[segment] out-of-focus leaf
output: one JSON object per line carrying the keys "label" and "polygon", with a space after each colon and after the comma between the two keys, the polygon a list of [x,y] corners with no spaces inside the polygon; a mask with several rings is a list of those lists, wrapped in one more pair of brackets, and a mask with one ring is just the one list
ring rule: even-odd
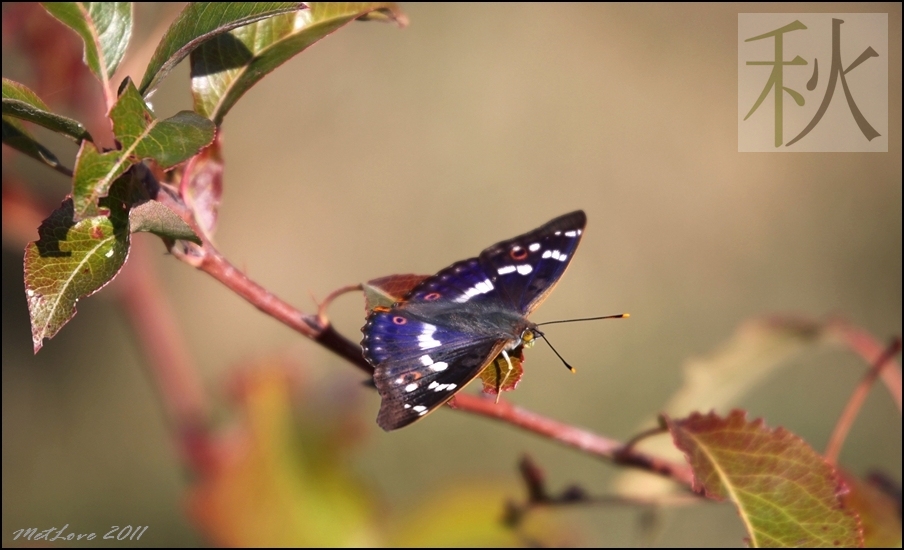
{"label": "out-of-focus leaf", "polygon": [[223,189],[223,166],[220,142],[218,136],[213,142],[199,153],[190,159],[181,178],[180,189],[180,195],[193,213],[196,220],[207,239],[212,241],[216,230],[218,211]]}
{"label": "out-of-focus leaf", "polygon": [[244,420],[243,426],[231,440],[215,447],[212,462],[198,472],[196,481],[189,496],[190,513],[203,532],[217,546],[245,547],[249,546],[290,547],[376,546],[377,542],[370,519],[371,505],[360,483],[355,480],[342,459],[344,450],[335,446],[335,424],[330,431],[299,424],[294,415],[298,390],[286,372],[271,366],[257,370],[244,377],[238,390],[239,404]]}
{"label": "out-of-focus leaf", "polygon": [[130,232],[149,232],[165,238],[187,240],[200,245],[202,244],[200,239],[185,221],[169,208],[158,201],[149,200],[131,208],[129,212]]}
{"label": "out-of-focus leaf", "polygon": [[695,410],[720,409],[734,404],[779,367],[801,352],[822,342],[824,337],[824,327],[822,323],[788,319],[759,319],[743,324],[728,342],[706,357],[689,359],[684,366],[684,383],[666,404],[664,410],[672,416],[685,415]]}
{"label": "out-of-focus leaf", "polygon": [[91,142],[83,142],[77,157],[73,188],[73,197],[76,219],[99,214],[98,200],[106,195],[113,181],[141,159],[150,158],[155,160],[163,170],[189,158],[213,140],[215,129],[210,121],[190,111],[184,111],[164,120],[157,119],[140,96],[131,81],[127,81],[125,88],[111,111],[114,133],[123,149],[100,153]]}
{"label": "out-of-focus leaf", "polygon": [[573,530],[566,527],[561,520],[561,514],[548,514],[538,508],[518,531],[508,528],[502,520],[505,501],[511,499],[515,489],[507,490],[496,487],[491,482],[481,485],[459,483],[454,487],[435,493],[425,501],[419,502],[416,509],[400,516],[389,526],[387,546],[418,548],[447,547],[451,548],[536,546],[549,547],[576,546],[580,541]]}
{"label": "out-of-focus leaf", "polygon": [[115,137],[122,145],[124,155],[134,156],[139,159],[152,158],[165,170],[191,157],[213,140],[215,131],[214,125],[208,120],[191,111],[182,111],[171,117],[163,120],[157,119],[147,106],[131,81],[128,81],[111,113]]}
{"label": "out-of-focus leaf", "polygon": [[[802,352],[813,348],[826,340],[823,323],[792,319],[767,318],[748,321],[739,327],[732,337],[715,351],[705,356],[686,360],[683,367],[684,382],[661,410],[672,416],[684,416],[696,410],[725,410],[735,404],[777,369]],[[675,485],[669,481],[639,472],[623,472],[615,483],[620,494],[649,497],[674,491]],[[657,438],[644,443],[644,449],[656,455],[676,459],[681,457],[667,439]],[[645,429],[654,423],[655,419],[651,418],[638,429]]]}
{"label": "out-of-focus leaf", "polygon": [[51,15],[76,32],[84,42],[84,62],[101,82],[105,89],[109,89],[109,81],[122,59],[129,43],[132,27],[132,2],[47,2],[42,4]]}
{"label": "out-of-focus leaf", "polygon": [[841,495],[847,489],[833,468],[800,438],[782,428],[769,430],[761,420],[747,421],[743,411],[733,410],[726,419],[712,413],[705,415],[695,413],[684,419],[665,419],[676,445],[686,456],[693,470],[695,489],[717,500],[730,499],[736,506],[750,536],[752,547],[859,547],[863,545],[863,535],[857,515],[842,504]]}
{"label": "out-of-focus leaf", "polygon": [[103,106],[96,101],[96,80],[82,59],[83,44],[81,38],[75,33],[61,29],[61,23],[49,14],[39,3],[25,2],[9,2],[3,4],[3,47],[5,52],[16,52],[26,57],[22,61],[30,70],[30,88],[43,97],[52,93],[55,105],[68,105],[80,110]]}
{"label": "out-of-focus leaf", "polygon": [[22,84],[3,78],[2,83],[2,113],[4,117],[13,117],[24,120],[30,121],[79,141],[93,139],[81,123],[72,119],[51,112],[48,106],[32,91]]}
{"label": "out-of-focus leaf", "polygon": [[523,376],[523,354],[519,353],[509,353],[509,359],[511,362],[511,369],[509,363],[504,356],[500,355],[482,370],[479,376],[483,384],[483,392],[489,394],[498,394],[504,391],[513,391]]}
{"label": "out-of-focus leaf", "polygon": [[50,151],[36,140],[24,127],[16,118],[2,116],[2,143],[54,168],[63,168],[56,156]]}
{"label": "out-of-focus leaf", "polygon": [[130,176],[124,176],[112,187],[110,196],[104,199],[102,205],[110,211],[110,216],[94,216],[75,221],[73,201],[69,198],[43,222],[38,230],[39,240],[26,246],[24,262],[26,294],[31,321],[35,354],[42,348],[44,338],[52,338],[75,314],[77,301],[98,291],[115,277],[126,260],[129,249],[129,235],[127,198]]}
{"label": "out-of-focus leaf", "polygon": [[887,494],[871,484],[842,471],[843,478],[850,490],[842,496],[842,500],[847,507],[855,511],[859,516],[863,530],[864,542],[866,547],[875,548],[902,547],[902,528],[899,504]]}
{"label": "out-of-focus leaf", "polygon": [[364,290],[366,311],[370,311],[377,307],[389,307],[399,300],[420,282],[427,277],[426,275],[408,274],[397,274],[371,280],[362,285]]}
{"label": "out-of-focus leaf", "polygon": [[150,61],[140,86],[141,95],[147,97],[176,65],[203,42],[238,27],[276,15],[302,9],[304,5],[298,2],[194,2],[189,3],[167,31]]}
{"label": "out-of-focus leaf", "polygon": [[395,3],[308,2],[309,9],[269,18],[244,26],[205,42],[191,54],[192,89],[195,110],[220,124],[226,114],[251,87],[268,73],[321,39],[354,20],[367,18],[393,21],[403,27],[408,20]]}

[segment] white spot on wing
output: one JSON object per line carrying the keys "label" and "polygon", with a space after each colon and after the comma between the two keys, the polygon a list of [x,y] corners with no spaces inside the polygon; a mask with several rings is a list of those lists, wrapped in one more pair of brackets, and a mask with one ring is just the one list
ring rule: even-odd
{"label": "white spot on wing", "polygon": [[517,265],[517,272],[521,275],[527,275],[531,273],[533,269],[531,265],[527,264]]}
{"label": "white spot on wing", "polygon": [[565,232],[565,236],[568,237],[575,237],[580,234],[580,231],[578,230],[571,230],[573,231],[569,231]]}
{"label": "white spot on wing", "polygon": [[541,245],[538,243],[531,243],[528,248],[531,252],[535,252],[541,248]]}
{"label": "white spot on wing", "polygon": [[427,408],[425,406],[421,405],[417,405],[412,408],[415,412],[419,412],[417,413],[422,416],[423,415],[427,412]]}
{"label": "white spot on wing", "polygon": [[422,349],[428,349],[437,347],[441,345],[440,341],[434,339],[432,335],[437,331],[437,326],[425,323],[423,325],[421,334],[418,336],[419,346]]}
{"label": "white spot on wing", "polygon": [[423,366],[430,366],[434,363],[433,362],[432,358],[428,355],[424,355],[419,358]]}
{"label": "white spot on wing", "polygon": [[547,259],[551,257],[552,255],[552,251],[550,250],[545,250],[541,257],[544,259]]}
{"label": "white spot on wing", "polygon": [[418,388],[418,384],[416,383],[410,383],[404,388],[406,392],[412,392]]}
{"label": "white spot on wing", "polygon": [[508,265],[510,266],[505,266],[497,269],[498,274],[503,275],[514,272],[516,270],[515,266]]}
{"label": "white spot on wing", "polygon": [[444,362],[437,362],[430,365],[431,369],[436,372],[440,372],[446,370],[448,367],[448,363]]}
{"label": "white spot on wing", "polygon": [[434,381],[432,381],[428,387],[428,389],[433,389],[438,388],[436,387],[440,385],[438,382]]}
{"label": "white spot on wing", "polygon": [[490,292],[494,287],[492,283],[489,279],[484,279],[486,280],[477,283],[472,287],[465,290],[463,294],[455,299],[454,301],[458,303],[463,303],[480,294],[484,294]]}

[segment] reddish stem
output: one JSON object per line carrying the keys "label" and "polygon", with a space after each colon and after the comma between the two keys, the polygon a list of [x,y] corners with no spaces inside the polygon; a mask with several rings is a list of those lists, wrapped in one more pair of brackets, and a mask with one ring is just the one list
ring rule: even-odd
{"label": "reddish stem", "polygon": [[845,439],[865,400],[869,391],[881,372],[893,363],[892,359],[901,349],[901,338],[896,338],[876,361],[854,390],[836,425],[826,449],[825,458],[831,464],[835,465]]}
{"label": "reddish stem", "polygon": [[[835,321],[829,324],[829,330],[833,332],[845,342],[850,348],[861,356],[869,365],[875,365],[886,350],[886,346],[883,345],[870,334],[862,329],[847,324],[841,321]],[[880,376],[890,394],[895,402],[900,414],[902,411],[902,378],[901,367],[892,357],[888,357],[889,366],[880,370]]]}

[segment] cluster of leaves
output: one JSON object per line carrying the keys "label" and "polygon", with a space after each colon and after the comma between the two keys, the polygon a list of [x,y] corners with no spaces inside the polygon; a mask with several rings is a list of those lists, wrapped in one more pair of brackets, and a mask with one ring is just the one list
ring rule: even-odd
{"label": "cluster of leaves", "polygon": [[[83,39],[85,64],[101,85],[114,141],[102,147],[82,123],[54,112],[37,94],[22,84],[3,78],[3,143],[72,178],[71,194],[39,225],[38,239],[27,246],[24,259],[26,288],[35,353],[73,317],[77,300],[92,294],[113,280],[129,257],[131,233],[151,232],[190,263],[194,250],[211,249],[222,185],[222,161],[217,129],[241,96],[274,68],[353,20],[383,20],[405,25],[405,16],[391,3],[189,3],[164,34],[137,87],[127,76],[117,88],[111,83],[132,35],[133,15],[130,3],[47,3],[44,9]],[[752,343],[744,329],[711,364],[689,369],[687,389],[666,409],[682,411],[661,417],[662,430],[671,433],[672,445],[686,455],[694,494],[735,503],[753,546],[869,546],[901,545],[900,504],[873,484],[842,472],[798,437],[781,428],[772,429],[736,410],[725,416],[687,412],[726,405],[754,380],[787,358],[792,347],[820,340],[830,329],[825,325],[757,324]],[[372,516],[373,504],[341,467],[342,431],[308,425],[299,432],[282,369],[269,369],[268,374],[244,379],[238,400],[246,421],[239,461],[222,451],[222,441],[210,436],[190,454],[199,477],[190,495],[191,514],[213,540],[230,545],[261,544],[260,532],[273,535],[264,545],[449,544],[451,539],[430,539],[450,531],[435,523],[438,518],[469,518],[469,531],[459,531],[464,544],[512,544],[525,541],[503,531],[492,507],[499,500],[472,492],[425,507],[432,514],[398,525],[382,536]],[[193,109],[160,119],[147,100],[175,65],[189,56]],[[594,501],[578,488],[551,497],[538,470],[527,463],[521,467],[529,492],[525,507],[510,506],[505,524],[522,530],[522,518],[531,507]],[[422,278],[405,274],[364,285],[369,308],[390,304]],[[492,362],[482,377],[485,392],[497,394],[514,389],[523,373],[520,356],[514,362]],[[72,169],[68,167],[31,133],[25,123],[34,123],[79,144]],[[645,467],[631,444],[596,453],[617,463]],[[889,383],[900,405],[900,369]],[[891,357],[874,358],[877,377]],[[722,395],[723,403],[704,403],[700,396]],[[297,439],[304,437],[308,454],[298,452]],[[528,427],[536,416],[524,415],[520,427]],[[646,469],[663,474],[667,470],[646,464]],[[404,525],[417,526],[421,531],[406,531]],[[673,468],[672,481],[683,481]]]}
{"label": "cluster of leaves", "polygon": [[[299,3],[192,3],[187,6],[163,36],[137,88],[127,76],[115,92],[111,81],[125,54],[134,27],[131,3],[61,3],[46,3],[47,12],[78,34],[84,42],[84,62],[103,87],[115,141],[112,148],[100,147],[82,123],[53,112],[39,96],[22,84],[3,78],[3,143],[73,178],[71,194],[39,229],[39,240],[28,246],[25,257],[25,278],[35,353],[73,317],[77,300],[99,290],[117,275],[128,257],[131,233],[144,231],[161,235],[170,247],[177,240],[202,243],[199,233],[209,240],[214,231],[219,188],[216,129],[243,94],[275,68],[339,28],[356,19],[394,20],[404,24],[404,17],[393,4]],[[158,118],[146,100],[174,67],[189,55],[191,64],[193,111],[183,111],[164,119]],[[27,130],[22,121],[34,123],[75,141],[80,146],[71,170]],[[192,215],[188,221],[166,204],[159,195],[166,192]],[[191,158],[187,168],[173,170]]]}

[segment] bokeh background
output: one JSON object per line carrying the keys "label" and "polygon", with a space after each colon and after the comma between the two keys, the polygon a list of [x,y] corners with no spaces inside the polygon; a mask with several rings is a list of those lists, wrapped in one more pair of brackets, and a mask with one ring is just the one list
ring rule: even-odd
{"label": "bokeh background", "polygon": [[[751,5],[401,4],[412,24],[404,30],[377,23],[353,23],[278,69],[243,98],[224,123],[225,191],[217,240],[222,252],[263,286],[307,312],[334,288],[393,273],[430,273],[578,207],[588,214],[587,233],[566,277],[534,317],[536,321],[630,312],[630,320],[551,326],[546,333],[579,372],[571,376],[544,345],[529,351],[526,377],[509,399],[532,410],[616,438],[629,438],[680,387],[683,361],[712,352],[749,318],[784,313],[820,318],[838,314],[884,341],[902,329],[901,5],[834,4],[828,12],[888,12],[889,34],[889,153],[763,154],[737,153],[737,13],[764,11],[807,12],[813,5]],[[149,544],[204,544],[183,513],[186,480],[154,386],[121,313],[103,292],[80,302],[78,316],[33,357],[22,279],[22,254],[5,235],[3,255],[3,543],[20,527],[70,524],[92,529],[125,522],[151,525]],[[157,242],[156,266],[185,340],[212,397],[220,400],[229,371],[262,355],[282,354],[296,360],[316,384],[349,386],[360,410],[363,438],[352,463],[387,509],[406,511],[449,484],[500,484],[520,499],[516,462],[526,452],[545,468],[553,490],[576,482],[593,494],[609,494],[619,469],[498,423],[445,409],[410,427],[387,435],[374,424],[379,396],[360,385],[362,373],[249,306],[213,280],[166,255]],[[842,351],[820,351],[801,356],[737,404],[774,426],[786,426],[821,451],[854,384],[865,371],[861,359]],[[874,391],[851,434],[841,460],[856,474],[876,466],[901,482],[901,417],[884,391]],[[743,527],[730,506],[696,506],[661,515],[656,545],[742,545]],[[639,510],[616,506],[562,510],[580,545],[638,544]],[[153,98],[160,117],[191,106],[184,63]],[[331,317],[341,332],[358,341],[364,313],[360,297],[350,294],[333,305]],[[32,171],[55,202],[67,193],[64,179],[19,159],[19,169]],[[172,11],[139,8],[139,38],[162,30],[154,17],[172,17]],[[26,79],[4,51],[3,75]]]}

